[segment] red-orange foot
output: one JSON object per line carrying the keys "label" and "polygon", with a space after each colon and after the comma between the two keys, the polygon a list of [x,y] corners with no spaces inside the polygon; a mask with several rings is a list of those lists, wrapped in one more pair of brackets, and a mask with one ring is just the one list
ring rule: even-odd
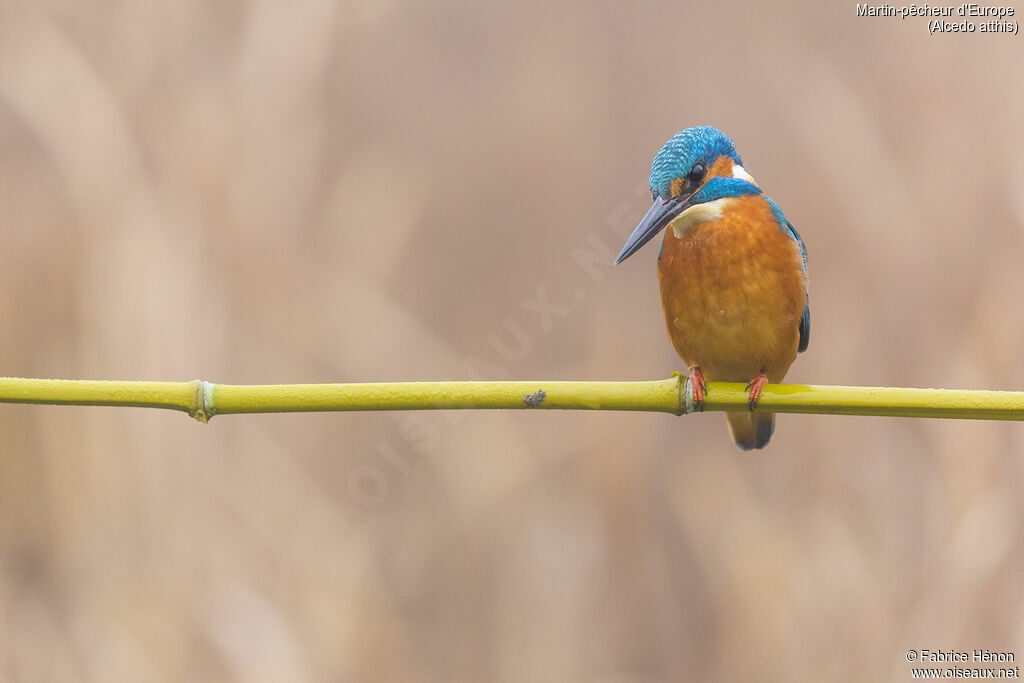
{"label": "red-orange foot", "polygon": [[706,385],[705,379],[699,367],[694,366],[690,370],[689,378],[692,388],[694,410],[697,412],[703,412],[704,406],[704,398],[708,391]]}
{"label": "red-orange foot", "polygon": [[749,392],[748,407],[752,413],[756,408],[764,386],[769,383],[769,381],[764,371],[761,371],[757,377],[752,380],[745,388]]}

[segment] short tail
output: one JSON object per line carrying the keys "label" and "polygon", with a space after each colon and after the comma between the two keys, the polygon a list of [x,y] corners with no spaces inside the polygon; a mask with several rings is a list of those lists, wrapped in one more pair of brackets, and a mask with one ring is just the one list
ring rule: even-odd
{"label": "short tail", "polygon": [[767,445],[774,431],[775,413],[743,412],[726,412],[730,434],[734,442],[743,450],[760,449]]}

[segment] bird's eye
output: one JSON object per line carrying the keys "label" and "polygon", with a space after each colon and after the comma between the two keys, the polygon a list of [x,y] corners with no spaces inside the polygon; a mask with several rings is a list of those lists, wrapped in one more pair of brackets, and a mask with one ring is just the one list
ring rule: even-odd
{"label": "bird's eye", "polygon": [[694,165],[686,177],[689,182],[693,184],[701,182],[704,178],[706,173],[706,167],[702,164],[699,163]]}

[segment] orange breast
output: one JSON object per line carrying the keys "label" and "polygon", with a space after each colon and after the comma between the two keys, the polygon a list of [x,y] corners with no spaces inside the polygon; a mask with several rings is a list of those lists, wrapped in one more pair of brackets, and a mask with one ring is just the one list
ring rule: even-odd
{"label": "orange breast", "polygon": [[676,349],[688,366],[699,366],[708,380],[747,382],[764,369],[772,383],[781,381],[796,355],[799,338],[798,325],[805,303],[805,282],[798,245],[781,231],[767,202],[760,196],[734,198],[725,205],[720,219],[695,225],[677,238],[671,227],[667,229],[658,266],[663,308],[670,337]]}

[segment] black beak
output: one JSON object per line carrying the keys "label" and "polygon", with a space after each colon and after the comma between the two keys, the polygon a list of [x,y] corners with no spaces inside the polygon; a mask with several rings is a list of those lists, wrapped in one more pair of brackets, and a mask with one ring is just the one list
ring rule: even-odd
{"label": "black beak", "polygon": [[690,206],[687,198],[677,197],[668,200],[658,197],[628,239],[615,261],[616,264],[620,263],[638,250],[646,243],[660,232]]}

